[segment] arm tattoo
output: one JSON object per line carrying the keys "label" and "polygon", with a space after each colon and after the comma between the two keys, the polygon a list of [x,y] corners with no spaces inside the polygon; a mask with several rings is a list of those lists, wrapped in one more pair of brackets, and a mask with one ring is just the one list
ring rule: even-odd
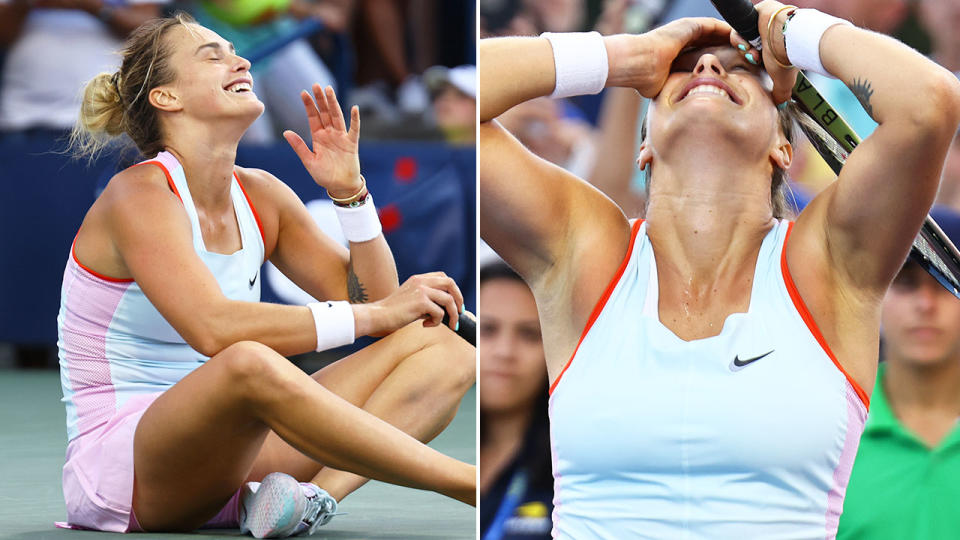
{"label": "arm tattoo", "polygon": [[347,280],[347,288],[349,301],[352,303],[365,303],[369,298],[363,285],[359,280],[353,269],[352,261],[348,265]]}
{"label": "arm tattoo", "polygon": [[870,100],[874,92],[871,83],[865,79],[854,79],[853,83],[850,87],[850,89],[857,98],[869,116],[873,119],[873,112]]}

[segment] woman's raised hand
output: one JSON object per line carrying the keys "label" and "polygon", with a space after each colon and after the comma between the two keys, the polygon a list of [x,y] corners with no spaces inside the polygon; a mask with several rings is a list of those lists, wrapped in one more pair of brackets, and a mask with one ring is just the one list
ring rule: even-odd
{"label": "woman's raised hand", "polygon": [[391,332],[419,319],[424,319],[424,326],[437,326],[441,323],[445,314],[449,315],[449,325],[451,329],[457,329],[464,298],[455,281],[442,272],[434,272],[426,274],[414,275],[407,280],[394,292],[381,300],[368,304],[358,304],[353,306],[356,317],[358,335],[378,335]]}
{"label": "woman's raised hand", "polygon": [[733,30],[726,22],[711,18],[682,18],[640,35],[621,34],[606,37],[609,68],[607,85],[636,88],[644,97],[653,98],[660,92],[671,71],[671,66],[681,51],[689,47],[700,46],[726,45],[730,43]]}
{"label": "woman's raised hand", "polygon": [[[736,32],[731,33],[730,43],[735,47],[742,45],[746,48],[741,50],[741,54],[751,53],[755,59],[761,53],[763,61],[763,66],[771,78],[774,84],[772,93],[775,103],[780,104],[790,99],[796,81],[798,70],[794,68],[786,67],[789,63],[784,43],[782,30],[784,22],[790,10],[784,9],[786,5],[773,0],[765,0],[755,5],[758,15],[758,29],[761,39],[763,48],[762,53],[754,48]],[[776,19],[773,24],[769,24],[770,20],[776,14]]]}
{"label": "woman's raised hand", "polygon": [[300,93],[307,113],[312,140],[312,151],[305,143],[301,137],[292,131],[284,131],[284,136],[316,183],[327,190],[330,196],[337,198],[348,198],[357,193],[361,187],[360,168],[358,156],[358,147],[360,120],[358,106],[351,107],[351,122],[348,130],[333,88],[328,85],[325,89],[318,84],[313,84],[313,98],[306,90]]}

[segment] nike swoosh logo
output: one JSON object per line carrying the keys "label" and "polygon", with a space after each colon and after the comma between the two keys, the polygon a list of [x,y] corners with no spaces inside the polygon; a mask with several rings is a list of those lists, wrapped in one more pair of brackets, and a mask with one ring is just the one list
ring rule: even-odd
{"label": "nike swoosh logo", "polygon": [[249,286],[251,290],[254,286],[257,280],[259,273],[259,271],[258,270],[254,277],[250,280],[249,281]]}
{"label": "nike swoosh logo", "polygon": [[765,357],[774,352],[774,349],[766,353],[752,358],[740,360],[737,354],[734,359],[729,366],[731,371],[738,371],[748,365],[752,363]]}

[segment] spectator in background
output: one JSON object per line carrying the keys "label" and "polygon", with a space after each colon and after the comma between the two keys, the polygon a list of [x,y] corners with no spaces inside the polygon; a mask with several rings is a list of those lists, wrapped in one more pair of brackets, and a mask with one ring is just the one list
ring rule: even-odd
{"label": "spectator in background", "polygon": [[593,128],[586,120],[581,112],[567,100],[557,100],[542,97],[518,104],[501,115],[498,120],[503,127],[509,131],[533,153],[581,177],[588,176],[593,166],[596,153],[596,145]]}
{"label": "spectator in background", "polygon": [[960,31],[960,3],[955,0],[922,0],[917,3],[920,19],[931,40],[931,56],[934,61],[960,76]]}
{"label": "spectator in background", "polygon": [[[851,475],[837,539],[902,540],[939,540],[958,537],[960,518],[956,508],[960,495],[960,393],[960,301],[913,261],[908,260],[887,292],[882,305],[882,358],[872,396],[871,408]],[[960,215],[950,211],[934,209],[933,216],[953,241],[960,242]]]}
{"label": "spectator in background", "polygon": [[547,377],[537,307],[532,292],[519,276],[502,261],[485,265],[480,271],[479,306],[480,318],[479,379],[480,427],[480,527],[482,540],[545,540],[550,538],[553,489],[549,441]]}
{"label": "spectator in background", "polygon": [[472,65],[463,65],[451,69],[441,66],[430,67],[423,75],[432,99],[434,120],[437,127],[443,134],[447,142],[458,145],[474,145],[476,140],[476,67]]}
{"label": "spectator in background", "polygon": [[118,2],[102,0],[16,0],[0,4],[0,48],[7,51],[0,78],[0,131],[7,132],[41,128],[62,131],[72,129],[78,116],[80,105],[78,89],[100,72],[116,70],[120,59],[116,54],[127,35],[145,21],[159,16],[165,0],[129,0]]}
{"label": "spectator in background", "polygon": [[[200,23],[216,32],[235,45],[238,54],[247,55],[259,48],[295,32],[300,20],[314,19],[322,23],[324,30],[334,34],[345,31],[353,9],[353,0],[203,0],[190,5],[190,10]],[[302,109],[298,93],[315,83],[336,88],[337,82],[323,60],[319,57],[306,37],[293,41],[266,58],[252,58],[254,85],[265,106],[264,114],[258,118],[244,136],[243,143],[266,144],[278,141],[280,132],[289,129],[306,138],[311,133]]]}
{"label": "spectator in background", "polygon": [[402,116],[415,117],[425,112],[430,105],[428,92],[420,75],[427,67],[436,64],[437,42],[437,24],[436,15],[441,3],[434,0],[359,0],[355,32],[368,38],[355,41],[358,58],[358,76],[363,87],[356,89],[351,99],[376,119],[395,124]]}

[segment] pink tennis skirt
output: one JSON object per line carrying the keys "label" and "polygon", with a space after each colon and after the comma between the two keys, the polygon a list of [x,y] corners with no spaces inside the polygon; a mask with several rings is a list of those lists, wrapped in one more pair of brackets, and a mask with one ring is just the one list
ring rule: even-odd
{"label": "pink tennis skirt", "polygon": [[[67,448],[62,480],[67,512],[67,522],[55,523],[60,528],[85,529],[113,532],[133,532],[142,530],[137,522],[132,509],[132,500],[134,481],[134,436],[138,422],[146,410],[162,392],[141,395],[130,398],[104,426],[70,442]],[[208,528],[237,528],[237,497],[236,493],[220,513],[203,527]]]}

